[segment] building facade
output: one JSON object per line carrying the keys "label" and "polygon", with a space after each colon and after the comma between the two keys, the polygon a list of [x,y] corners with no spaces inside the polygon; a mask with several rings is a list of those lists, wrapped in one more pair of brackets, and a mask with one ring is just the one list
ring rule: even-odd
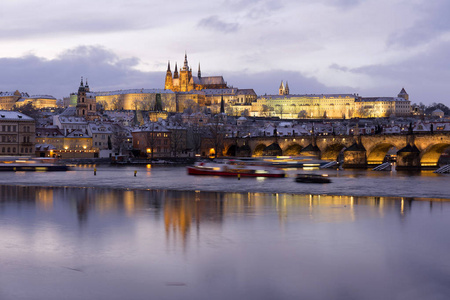
{"label": "building facade", "polygon": [[141,156],[144,156],[148,158],[154,158],[171,157],[171,134],[170,130],[159,124],[155,123],[150,123],[146,126],[140,127],[132,131],[133,149],[135,150],[139,150]]}
{"label": "building facade", "polygon": [[18,100],[22,98],[26,98],[30,96],[26,93],[22,93],[17,90],[14,92],[0,92],[0,110],[12,110]]}
{"label": "building facade", "polygon": [[5,156],[35,156],[35,120],[21,113],[13,111],[0,111],[0,155]]}
{"label": "building facade", "polygon": [[34,96],[27,97],[23,97],[16,102],[14,106],[19,107],[31,103],[35,108],[40,109],[53,108],[57,108],[57,99],[50,95],[32,95]]}

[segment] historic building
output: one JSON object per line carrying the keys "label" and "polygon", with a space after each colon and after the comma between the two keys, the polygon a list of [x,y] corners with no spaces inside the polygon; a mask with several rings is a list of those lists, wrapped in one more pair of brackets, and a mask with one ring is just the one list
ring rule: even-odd
{"label": "historic building", "polygon": [[25,98],[30,96],[26,93],[22,93],[17,90],[14,92],[0,92],[0,109],[3,110],[12,110],[15,105],[17,101],[23,97]]}
{"label": "historic building", "polygon": [[355,109],[357,117],[376,117],[403,116],[409,116],[412,112],[411,108],[411,104],[409,100],[409,96],[403,87],[397,97],[358,97],[355,102]]}
{"label": "historic building", "polygon": [[35,156],[35,120],[21,113],[13,111],[0,111],[0,155],[15,156]]}
{"label": "historic building", "polygon": [[188,92],[192,90],[215,89],[222,89],[227,88],[227,84],[224,80],[222,76],[215,76],[203,77],[201,74],[200,65],[199,63],[198,70],[198,76],[192,76],[192,69],[188,66],[187,54],[185,54],[185,58],[183,66],[178,73],[177,64],[175,64],[175,69],[173,75],[171,71],[170,62],[168,64],[168,68],[166,73],[165,82],[165,89],[170,90],[176,92]]}
{"label": "historic building", "polygon": [[282,82],[279,89],[279,95],[265,95],[260,97],[255,101],[251,103],[251,107],[243,106],[249,111],[249,115],[268,117],[274,116],[282,118],[314,118],[318,119],[327,118],[339,118],[372,117],[407,116],[411,114],[411,105],[409,100],[409,96],[403,88],[397,97],[361,97],[355,94],[321,94],[299,95],[290,95],[288,85]]}
{"label": "historic building", "polygon": [[81,82],[78,91],[77,96],[76,115],[79,117],[83,117],[87,119],[96,119],[96,104],[95,93],[91,93],[87,80],[85,85],[83,82],[83,78],[81,78]]}
{"label": "historic building", "polygon": [[350,94],[332,94],[310,95],[287,95],[267,95],[259,97],[256,102],[252,102],[250,113],[251,116],[263,116],[267,117],[272,116],[277,116],[281,118],[348,118],[355,117],[354,110],[354,106],[356,95]]}
{"label": "historic building", "polygon": [[168,129],[161,125],[157,123],[149,123],[148,125],[138,128],[132,131],[133,143],[133,149],[139,150],[140,155],[149,158],[171,157],[171,133]]}
{"label": "historic building", "polygon": [[14,106],[19,107],[31,103],[34,107],[38,109],[53,108],[57,108],[57,99],[50,95],[35,95],[27,97],[23,97],[16,102]]}

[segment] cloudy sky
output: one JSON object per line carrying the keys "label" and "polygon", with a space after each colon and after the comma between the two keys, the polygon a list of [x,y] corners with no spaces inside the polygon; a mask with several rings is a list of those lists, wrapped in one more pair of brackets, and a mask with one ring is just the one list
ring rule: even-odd
{"label": "cloudy sky", "polygon": [[65,0],[51,1],[21,0],[1,0],[0,8],[0,91],[21,91],[33,94],[48,94],[61,98],[77,90],[81,75],[88,78],[91,90],[104,91],[133,88],[163,88],[167,62],[182,64],[186,50],[190,66],[196,75],[200,63],[203,76],[223,75],[228,84],[240,88],[253,88],[259,94],[277,94],[281,80],[288,81],[291,93],[305,94],[316,93],[357,93],[364,96],[396,96],[404,86],[413,103],[425,103],[440,102],[450,106],[450,17],[450,1],[446,0],[208,0],[185,1],[177,0],[156,1],[146,0]]}

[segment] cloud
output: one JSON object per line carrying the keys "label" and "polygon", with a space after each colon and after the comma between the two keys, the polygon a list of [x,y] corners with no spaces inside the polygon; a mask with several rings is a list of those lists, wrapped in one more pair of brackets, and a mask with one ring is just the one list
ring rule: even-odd
{"label": "cloud", "polygon": [[[437,0],[435,1],[426,1],[420,2],[414,6],[414,10],[415,14],[412,16],[418,18],[412,25],[404,30],[391,35],[388,40],[388,45],[392,44],[398,46],[416,46],[423,45],[441,36],[446,33],[450,33],[450,19],[447,17],[450,12],[450,2],[447,0]],[[411,16],[399,14],[400,17],[411,17]]]}
{"label": "cloud", "polygon": [[88,79],[92,91],[105,91],[134,88],[163,88],[164,82],[164,72],[142,72],[134,68],[140,61],[136,58],[120,58],[111,51],[99,46],[81,46],[64,52],[56,58],[50,60],[31,55],[15,58],[0,58],[0,69],[4,70],[0,74],[0,91],[16,91],[27,92],[32,95],[41,94],[49,94],[58,98],[62,98],[77,90],[81,75]]}
{"label": "cloud", "polygon": [[197,27],[202,28],[210,29],[216,31],[227,33],[236,32],[239,28],[239,24],[237,23],[227,23],[220,20],[218,16],[214,15],[207,18],[205,18],[199,21]]}
{"label": "cloud", "polygon": [[329,87],[319,82],[316,78],[305,76],[300,72],[280,70],[268,70],[268,71],[253,73],[247,72],[225,73],[224,78],[228,84],[242,89],[247,88],[253,88],[258,95],[270,94],[268,95],[278,94],[278,89],[282,81],[289,84],[290,94],[313,94],[336,93],[352,93],[353,88],[349,87]]}
{"label": "cloud", "polygon": [[426,103],[439,102],[450,106],[450,100],[446,95],[450,95],[450,86],[447,79],[450,78],[450,61],[447,54],[450,53],[450,41],[448,41],[409,58],[401,61],[382,64],[376,64],[353,68],[348,68],[334,64],[330,68],[370,78],[372,82],[377,83],[371,88],[362,89],[360,93],[366,96],[383,96],[396,95],[403,86],[410,95],[410,98],[413,103],[421,102]]}

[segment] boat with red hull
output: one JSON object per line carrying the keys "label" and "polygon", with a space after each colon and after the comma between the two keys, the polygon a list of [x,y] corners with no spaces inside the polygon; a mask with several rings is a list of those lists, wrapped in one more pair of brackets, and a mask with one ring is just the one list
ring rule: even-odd
{"label": "boat with red hull", "polygon": [[220,176],[261,177],[268,177],[281,178],[286,176],[285,172],[277,168],[272,167],[268,166],[262,166],[250,165],[234,163],[197,163],[193,166],[187,167],[187,171],[189,175],[207,175]]}

